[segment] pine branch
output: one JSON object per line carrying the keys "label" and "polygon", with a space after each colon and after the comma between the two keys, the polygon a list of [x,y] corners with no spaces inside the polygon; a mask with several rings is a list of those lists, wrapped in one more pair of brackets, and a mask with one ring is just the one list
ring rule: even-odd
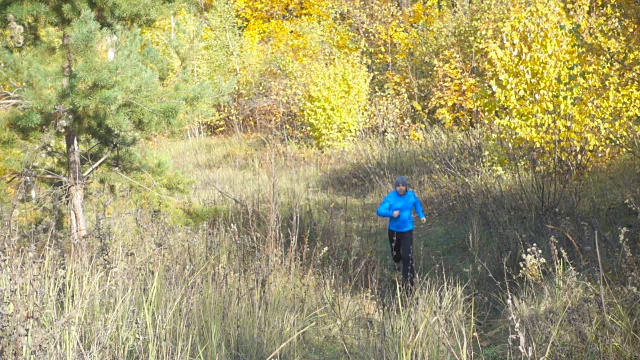
{"label": "pine branch", "polygon": [[5,90],[0,90],[0,97],[2,97],[4,99],[20,99],[20,97],[18,94]]}
{"label": "pine branch", "polygon": [[48,170],[49,174],[37,174],[30,172],[22,171],[20,172],[14,172],[0,177],[0,179],[7,179],[5,183],[10,183],[14,180],[18,178],[29,178],[50,179],[64,181],[68,180],[66,177],[53,173]]}
{"label": "pine branch", "polygon": [[103,163],[109,156],[113,150],[117,145],[118,144],[114,144],[101,159],[100,159],[82,174],[86,178]]}
{"label": "pine branch", "polygon": [[20,173],[14,173],[16,172],[8,174],[7,174],[1,177],[0,178],[1,179],[7,179],[6,182],[6,183],[10,183],[14,180],[20,176]]}
{"label": "pine branch", "polygon": [[22,99],[21,99],[20,95],[4,90],[0,90],[0,109],[4,110],[14,106],[18,106],[24,104],[28,103]]}
{"label": "pine branch", "polygon": [[141,183],[127,176],[123,173],[116,169],[111,170],[116,174],[120,176],[134,184],[142,188],[163,198],[171,200],[179,204],[183,204],[184,203],[180,200],[171,196],[165,195],[148,187]]}
{"label": "pine branch", "polygon": [[153,112],[153,110],[138,102],[131,99],[126,99],[126,101],[128,101],[143,108],[144,109],[150,112]]}

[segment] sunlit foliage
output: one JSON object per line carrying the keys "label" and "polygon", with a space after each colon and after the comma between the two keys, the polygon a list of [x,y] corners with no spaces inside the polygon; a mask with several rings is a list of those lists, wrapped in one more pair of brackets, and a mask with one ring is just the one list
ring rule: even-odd
{"label": "sunlit foliage", "polygon": [[565,6],[559,1],[536,1],[532,6],[525,3],[515,4],[509,19],[489,30],[487,49],[490,63],[487,81],[490,87],[486,105],[487,120],[492,136],[514,155],[527,157],[538,166],[562,163],[561,170],[572,171],[587,168],[594,163],[606,160],[610,155],[621,150],[620,143],[626,141],[630,123],[638,114],[638,94],[637,83],[629,82],[619,70],[620,65],[613,59],[593,53],[593,45],[582,40],[611,20],[593,11],[587,1]]}

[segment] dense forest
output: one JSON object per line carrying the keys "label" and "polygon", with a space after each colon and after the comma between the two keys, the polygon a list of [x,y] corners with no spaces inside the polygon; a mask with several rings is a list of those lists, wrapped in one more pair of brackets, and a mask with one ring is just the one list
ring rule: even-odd
{"label": "dense forest", "polygon": [[[640,354],[640,2],[633,0],[467,0],[0,0],[0,359],[518,359],[638,359]],[[408,176],[410,188],[422,199],[427,223],[416,222],[413,248],[418,281],[413,291],[405,292],[391,259],[385,218],[376,217],[376,209],[398,175]]]}

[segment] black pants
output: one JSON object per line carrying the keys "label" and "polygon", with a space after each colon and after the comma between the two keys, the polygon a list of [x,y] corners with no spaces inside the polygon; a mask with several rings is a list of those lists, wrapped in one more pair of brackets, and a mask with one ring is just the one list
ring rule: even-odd
{"label": "black pants", "polygon": [[397,232],[389,229],[388,234],[393,260],[396,264],[402,262],[402,277],[403,285],[408,285],[413,287],[415,274],[414,263],[412,255],[413,239],[413,229],[405,232]]}

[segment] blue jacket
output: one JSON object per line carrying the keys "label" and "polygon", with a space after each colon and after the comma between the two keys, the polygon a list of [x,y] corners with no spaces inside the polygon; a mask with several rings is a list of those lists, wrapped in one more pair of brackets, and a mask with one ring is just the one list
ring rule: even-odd
{"label": "blue jacket", "polygon": [[[377,215],[381,217],[389,217],[389,230],[401,232],[412,230],[414,228],[412,210],[414,208],[420,219],[425,217],[420,200],[414,192],[410,190],[407,190],[404,195],[400,195],[395,189],[385,197],[377,210]],[[401,210],[399,215],[396,219],[392,215],[395,210]]]}

